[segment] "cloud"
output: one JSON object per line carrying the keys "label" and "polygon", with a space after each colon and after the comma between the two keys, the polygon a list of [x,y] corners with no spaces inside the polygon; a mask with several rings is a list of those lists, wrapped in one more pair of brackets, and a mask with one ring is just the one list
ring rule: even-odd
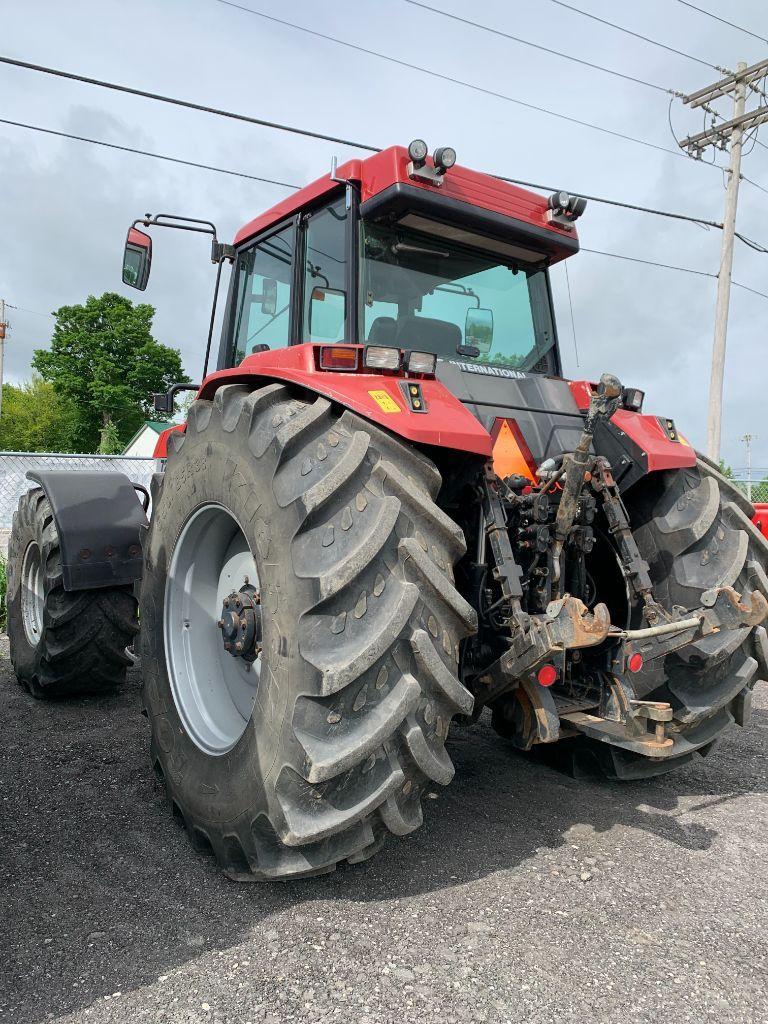
{"label": "cloud", "polygon": [[[23,58],[293,124],[384,145],[422,135],[432,144],[454,144],[462,163],[494,172],[720,220],[724,201],[720,171],[567,123],[302,34],[218,4],[144,1],[99,10],[82,0],[63,5],[30,0],[7,11],[3,29]],[[0,252],[1,293],[13,304],[44,312],[106,290],[120,290],[120,258],[126,227],[146,210],[206,217],[216,222],[223,239],[286,193],[270,186],[0,126],[0,216],[5,240]],[[578,370],[571,355],[570,317],[562,269],[553,274],[560,335],[568,371],[583,377],[610,368],[648,392],[648,408],[670,415],[699,443],[704,437],[715,292],[715,281],[583,253],[571,261],[571,286],[581,359]],[[545,107],[676,149],[668,124],[667,97],[403,4],[365,5],[343,0],[324,12],[323,31]],[[305,183],[326,172],[334,151],[342,160],[354,151],[4,67],[0,73],[7,117],[268,177]],[[692,89],[708,83],[717,73],[544,2],[514,10],[502,0],[486,0],[480,21],[671,88]],[[156,230],[152,280],[142,299],[155,305],[157,338],[181,348],[188,373],[199,374],[214,282],[205,239]],[[754,460],[768,466],[768,429],[761,429],[767,301],[734,289],[728,343],[724,451],[729,462],[744,464],[739,438],[747,429],[760,436]],[[592,204],[579,224],[583,246],[717,272],[720,234]],[[593,0],[589,10],[717,64],[763,56],[756,42],[667,0],[650,0],[639,9]],[[12,310],[13,331],[7,348],[6,373],[13,379],[26,378],[33,348],[47,342],[46,318]],[[743,183],[739,218],[742,231],[768,243],[768,207],[760,193]],[[735,278],[764,291],[768,258],[737,247]],[[314,27],[316,6],[305,0],[286,6],[265,0],[267,11]],[[746,161],[745,173],[768,185],[766,151],[758,147]],[[674,103],[671,118],[677,134],[700,128],[698,117]],[[739,21],[760,23],[762,0],[742,0]]]}

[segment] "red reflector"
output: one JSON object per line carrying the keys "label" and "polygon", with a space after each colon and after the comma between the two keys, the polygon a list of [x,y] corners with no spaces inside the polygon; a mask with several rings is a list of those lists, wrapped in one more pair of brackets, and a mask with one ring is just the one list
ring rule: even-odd
{"label": "red reflector", "polygon": [[327,369],[354,371],[358,370],[359,358],[359,349],[349,346],[322,346],[320,349],[320,368]]}
{"label": "red reflector", "polygon": [[552,685],[557,681],[558,675],[557,669],[552,664],[544,664],[539,670],[537,674],[537,681],[543,686],[548,687]]}
{"label": "red reflector", "polygon": [[642,668],[644,663],[643,656],[639,653],[635,653],[630,656],[628,663],[628,668],[630,672],[635,673],[639,672]]}

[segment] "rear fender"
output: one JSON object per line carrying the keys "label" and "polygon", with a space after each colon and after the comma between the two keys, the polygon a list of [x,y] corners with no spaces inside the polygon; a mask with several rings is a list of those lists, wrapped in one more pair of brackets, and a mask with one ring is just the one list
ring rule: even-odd
{"label": "rear fender", "polygon": [[141,527],[149,525],[146,512],[132,483],[124,473],[56,470],[38,471],[27,471],[27,478],[41,486],[51,506],[59,538],[64,589],[68,591],[95,589],[133,584],[142,577],[143,565],[140,537]]}
{"label": "rear fender", "polygon": [[[316,351],[320,346],[307,343],[248,356],[235,368],[215,372],[206,378],[197,397],[210,400],[222,385],[237,383],[250,384],[255,387],[268,381],[281,381],[291,383],[351,410],[368,420],[414,444],[434,446],[490,457],[492,447],[491,437],[486,429],[440,381],[418,377],[406,378],[404,373],[331,371],[320,370],[316,360]],[[409,383],[420,385],[422,408],[418,411],[411,408],[407,388]]]}
{"label": "rear fender", "polygon": [[[692,467],[696,465],[696,454],[689,442],[676,429],[670,419],[619,409],[608,422],[598,422],[594,437],[594,450],[609,460],[617,483],[625,490],[644,476],[651,472]],[[580,410],[586,411],[593,386],[587,381],[570,382],[571,391]]]}

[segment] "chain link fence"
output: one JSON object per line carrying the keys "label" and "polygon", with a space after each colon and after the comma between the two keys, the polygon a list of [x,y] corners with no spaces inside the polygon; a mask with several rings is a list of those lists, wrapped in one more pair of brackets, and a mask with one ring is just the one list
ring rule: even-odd
{"label": "chain link fence", "polygon": [[[150,458],[54,453],[36,453],[0,452],[0,552],[4,553],[7,547],[7,537],[20,496],[34,484],[26,478],[26,471],[36,469],[42,470],[51,469],[76,470],[119,471],[125,473],[131,481],[141,484],[148,488],[154,468],[154,460]],[[741,478],[731,480],[746,495],[750,495],[753,503],[768,502],[768,477],[751,481]]]}
{"label": "chain link fence", "polygon": [[12,524],[12,518],[22,494],[35,485],[25,477],[28,470],[83,470],[111,472],[116,471],[125,473],[132,482],[138,483],[148,488],[154,468],[154,460],[150,458],[54,453],[36,453],[0,452],[0,550],[4,553],[7,548],[7,537]]}
{"label": "chain link fence", "polygon": [[745,479],[733,479],[731,482],[741,490],[754,503],[768,503],[768,478],[749,481]]}

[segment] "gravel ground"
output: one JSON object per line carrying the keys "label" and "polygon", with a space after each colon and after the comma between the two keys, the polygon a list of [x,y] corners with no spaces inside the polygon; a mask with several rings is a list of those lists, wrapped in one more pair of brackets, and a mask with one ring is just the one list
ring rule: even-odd
{"label": "gravel ground", "polygon": [[237,885],[224,879],[211,861],[193,852],[166,808],[147,761],[148,726],[139,713],[137,670],[120,696],[55,705],[34,702],[18,689],[6,660],[0,660],[2,816],[0,820],[0,1016],[4,1021],[175,1022],[398,1024],[470,1021],[583,1022],[768,1021],[765,861],[768,853],[768,685],[760,684],[752,727],[734,731],[715,754],[665,780],[617,785],[578,781],[517,756],[484,725],[453,734],[449,745],[458,770],[455,783],[425,802],[425,827],[403,841],[391,841],[374,861],[318,879],[279,885]]}

